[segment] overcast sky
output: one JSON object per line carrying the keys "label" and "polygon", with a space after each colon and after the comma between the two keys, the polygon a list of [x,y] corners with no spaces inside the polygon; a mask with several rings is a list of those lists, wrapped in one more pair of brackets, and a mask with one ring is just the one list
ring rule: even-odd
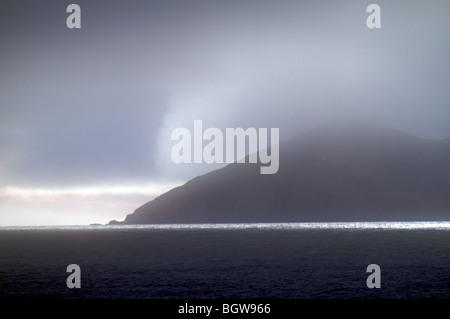
{"label": "overcast sky", "polygon": [[81,8],[81,29],[68,29],[66,23],[68,1],[10,1],[0,2],[0,225],[33,225],[105,223],[112,219],[122,219],[139,206],[159,194],[195,176],[220,167],[215,165],[173,164],[170,157],[172,130],[178,127],[192,128],[194,119],[202,119],[204,127],[278,127],[281,141],[317,126],[338,120],[362,121],[388,126],[422,137],[437,139],[450,137],[450,38],[450,1],[375,1],[381,8],[381,29],[369,29],[366,25],[368,1],[207,0],[113,1],[75,1]]}

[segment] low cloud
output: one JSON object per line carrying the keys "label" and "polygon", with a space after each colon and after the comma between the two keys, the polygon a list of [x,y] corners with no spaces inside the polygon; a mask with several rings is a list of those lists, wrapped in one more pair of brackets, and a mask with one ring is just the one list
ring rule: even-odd
{"label": "low cloud", "polygon": [[174,3],[147,1],[103,3],[81,0],[82,28],[70,31],[65,25],[66,5],[44,1],[27,3],[25,11],[22,3],[10,2],[0,9],[0,40],[7,44],[0,54],[0,187],[4,189],[34,189],[49,190],[88,189],[94,185],[144,185],[150,182],[162,184],[183,181],[222,166],[218,165],[174,165],[170,158],[172,130],[178,127],[191,127],[197,118],[207,127],[279,128],[281,141],[320,125],[339,120],[361,121],[393,127],[421,137],[445,138],[450,136],[450,96],[448,92],[450,44],[448,37],[450,2],[434,0],[433,5],[419,1],[398,2],[380,1],[382,29],[368,29],[366,25],[366,4],[356,1],[211,1],[178,1]]}

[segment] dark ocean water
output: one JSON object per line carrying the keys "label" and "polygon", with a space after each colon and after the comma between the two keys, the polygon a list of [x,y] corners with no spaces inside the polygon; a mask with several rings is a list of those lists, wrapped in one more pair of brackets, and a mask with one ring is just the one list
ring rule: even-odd
{"label": "dark ocean water", "polygon": [[[18,228],[12,227],[0,228],[0,297],[67,298],[287,298],[450,298],[450,223],[321,223],[316,224],[191,225],[155,226],[103,226]],[[78,264],[81,268],[81,289],[69,289],[66,285],[67,274],[66,269],[69,264]],[[366,269],[369,264],[378,264],[381,269],[381,288],[368,289],[366,285],[367,274]]]}

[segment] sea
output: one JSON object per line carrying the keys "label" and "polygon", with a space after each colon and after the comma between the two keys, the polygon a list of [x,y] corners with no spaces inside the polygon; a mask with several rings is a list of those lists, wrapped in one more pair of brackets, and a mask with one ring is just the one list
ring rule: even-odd
{"label": "sea", "polygon": [[[80,299],[253,299],[448,299],[450,295],[450,222],[382,222],[356,223],[309,223],[156,225],[0,227],[0,298]],[[68,277],[74,274],[67,266],[74,264],[79,266],[79,287],[68,288]],[[375,273],[367,269],[369,265],[378,265],[378,287],[368,287],[368,278]]]}

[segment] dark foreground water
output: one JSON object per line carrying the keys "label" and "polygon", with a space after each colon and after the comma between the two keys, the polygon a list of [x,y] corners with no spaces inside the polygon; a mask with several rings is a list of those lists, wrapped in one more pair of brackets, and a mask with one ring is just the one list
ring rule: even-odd
{"label": "dark foreground water", "polygon": [[[138,226],[104,226],[17,228],[12,227],[0,228],[0,297],[69,298],[334,298],[450,298],[450,223],[329,223],[315,224],[210,225]],[[81,289],[69,289],[66,285],[67,274],[66,269],[69,264],[78,264],[81,268]],[[367,289],[366,280],[369,275],[366,271],[368,264],[378,264],[381,268],[381,289]]]}

